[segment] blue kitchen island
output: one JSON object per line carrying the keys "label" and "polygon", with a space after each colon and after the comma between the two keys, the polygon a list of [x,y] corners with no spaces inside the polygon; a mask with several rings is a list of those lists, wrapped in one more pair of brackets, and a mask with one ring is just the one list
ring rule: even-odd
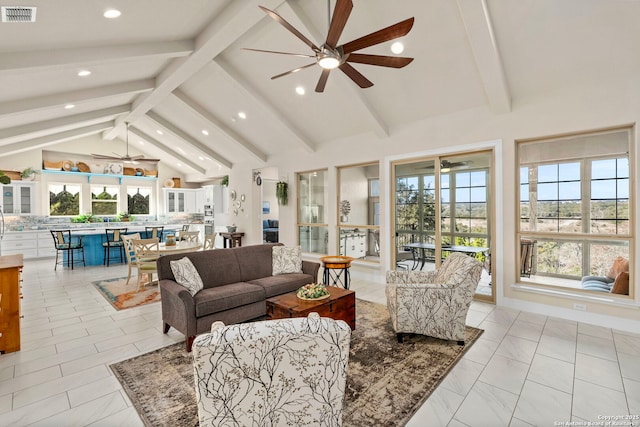
{"label": "blue kitchen island", "polygon": [[[72,238],[81,237],[84,248],[85,264],[88,266],[103,265],[105,260],[104,255],[104,248],[101,244],[106,242],[105,228],[120,228],[114,226],[102,228],[83,228],[71,229]],[[131,234],[140,233],[141,237],[145,239],[145,226],[136,226],[130,227],[122,226],[127,228],[127,234]],[[180,225],[164,225],[163,236],[174,233],[182,228]],[[79,254],[74,254],[75,265],[78,265],[78,258]],[[65,251],[64,258],[65,266],[67,261],[67,254]],[[111,263],[118,263],[116,259],[112,258]],[[123,261],[126,263],[126,257]]]}

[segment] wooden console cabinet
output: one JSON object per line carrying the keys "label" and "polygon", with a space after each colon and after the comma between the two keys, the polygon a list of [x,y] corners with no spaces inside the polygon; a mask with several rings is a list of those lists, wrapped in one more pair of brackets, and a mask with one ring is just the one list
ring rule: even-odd
{"label": "wooden console cabinet", "polygon": [[0,256],[0,353],[7,353],[14,352],[20,350],[20,277],[23,265],[23,255],[17,253],[16,255]]}

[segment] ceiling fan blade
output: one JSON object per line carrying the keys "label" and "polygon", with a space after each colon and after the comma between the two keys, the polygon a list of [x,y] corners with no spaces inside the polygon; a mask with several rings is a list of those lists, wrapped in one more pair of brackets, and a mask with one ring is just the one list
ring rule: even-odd
{"label": "ceiling fan blade", "polygon": [[331,70],[327,69],[323,69],[320,77],[315,89],[315,92],[319,93],[323,92]]}
{"label": "ceiling fan blade", "polygon": [[407,65],[412,62],[414,58],[404,57],[399,57],[378,55],[350,53],[345,61],[350,62],[372,65],[396,68],[401,68]]}
{"label": "ceiling fan blade", "polygon": [[297,72],[303,69],[311,67],[317,64],[318,63],[314,62],[313,63],[302,66],[274,76],[270,78],[273,80],[296,72]]}
{"label": "ceiling fan blade", "polygon": [[337,0],[331,20],[327,38],[325,43],[332,48],[335,48],[337,44],[349,17],[353,6],[352,0]]}
{"label": "ceiling fan blade", "polygon": [[268,15],[283,26],[306,44],[316,53],[321,50],[311,41],[278,14],[277,13],[259,5],[258,7],[264,11]]}
{"label": "ceiling fan blade", "polygon": [[370,81],[354,68],[349,64],[345,62],[338,67],[357,84],[362,88],[367,88],[373,86],[373,83]]}
{"label": "ceiling fan blade", "polygon": [[110,155],[94,154],[93,153],[90,155],[96,159],[116,160],[118,160],[120,159],[120,157],[108,156]]}
{"label": "ceiling fan blade", "polygon": [[244,50],[254,51],[257,52],[270,53],[295,56],[300,57],[316,58],[315,57],[315,55],[300,54],[294,53],[276,51],[247,48],[241,48]]}
{"label": "ceiling fan blade", "polygon": [[413,17],[369,34],[357,39],[342,45],[343,52],[346,54],[387,41],[406,35],[411,30],[415,18]]}

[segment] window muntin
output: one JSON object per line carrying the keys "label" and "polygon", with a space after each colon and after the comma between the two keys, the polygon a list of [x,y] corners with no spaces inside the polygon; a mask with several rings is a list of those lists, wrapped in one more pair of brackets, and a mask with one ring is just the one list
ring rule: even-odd
{"label": "window muntin", "polygon": [[79,184],[52,184],[54,183],[48,185],[49,193],[49,216],[74,216],[80,214],[80,207],[82,186]]}

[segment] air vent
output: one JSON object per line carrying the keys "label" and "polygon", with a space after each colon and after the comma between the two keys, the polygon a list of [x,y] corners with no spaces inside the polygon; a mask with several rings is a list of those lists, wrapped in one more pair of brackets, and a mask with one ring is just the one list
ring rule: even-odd
{"label": "air vent", "polygon": [[36,18],[36,7],[20,6],[1,6],[1,21],[4,23],[24,23],[35,22]]}

